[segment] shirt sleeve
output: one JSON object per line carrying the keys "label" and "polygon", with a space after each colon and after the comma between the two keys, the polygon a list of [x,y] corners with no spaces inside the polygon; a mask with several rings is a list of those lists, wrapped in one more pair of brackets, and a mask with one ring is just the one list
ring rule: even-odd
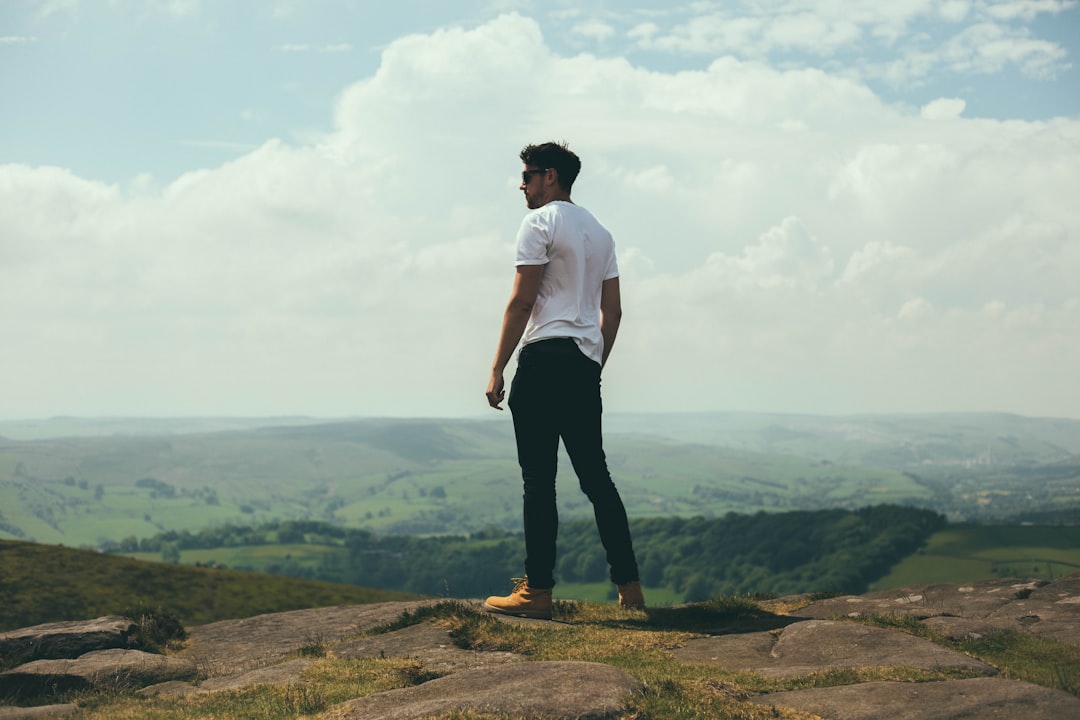
{"label": "shirt sleeve", "polygon": [[551,243],[551,234],[543,217],[540,213],[532,212],[524,218],[518,232],[515,266],[526,265],[543,265],[549,262],[549,251]]}
{"label": "shirt sleeve", "polygon": [[615,278],[620,276],[618,267],[616,254],[613,247],[605,274],[604,275],[604,280]]}

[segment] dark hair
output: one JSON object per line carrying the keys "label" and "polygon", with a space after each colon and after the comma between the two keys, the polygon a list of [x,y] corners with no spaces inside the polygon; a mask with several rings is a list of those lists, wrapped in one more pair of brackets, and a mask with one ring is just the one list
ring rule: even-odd
{"label": "dark hair", "polygon": [[530,144],[521,151],[520,158],[525,165],[534,165],[538,168],[543,169],[551,168],[556,170],[560,187],[568,193],[580,172],[581,164],[579,157],[569,149],[566,143],[547,142],[539,145]]}

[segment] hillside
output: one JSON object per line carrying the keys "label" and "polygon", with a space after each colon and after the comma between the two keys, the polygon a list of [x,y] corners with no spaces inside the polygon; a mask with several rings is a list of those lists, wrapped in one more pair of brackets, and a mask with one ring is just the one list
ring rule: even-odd
{"label": "hillside", "polygon": [[83,619],[144,609],[174,616],[184,624],[197,624],[276,611],[342,604],[363,604],[416,598],[411,594],[247,572],[143,562],[85,550],[0,540],[0,631],[59,620]]}
{"label": "hillside", "polygon": [[[170,530],[197,530],[219,524],[251,525],[275,520],[314,519],[385,534],[472,533],[488,528],[518,529],[520,493],[511,429],[506,417],[493,420],[364,420],[321,422],[309,419],[243,420],[61,420],[0,423],[0,485],[0,537],[103,548]],[[1060,512],[1080,507],[1080,421],[1027,418],[1007,415],[828,417],[741,414],[707,415],[614,416],[606,418],[608,459],[632,518],[849,508],[885,503],[909,504],[934,510],[954,519],[999,519]],[[590,516],[587,500],[576,490],[565,463],[560,515],[568,520]]]}

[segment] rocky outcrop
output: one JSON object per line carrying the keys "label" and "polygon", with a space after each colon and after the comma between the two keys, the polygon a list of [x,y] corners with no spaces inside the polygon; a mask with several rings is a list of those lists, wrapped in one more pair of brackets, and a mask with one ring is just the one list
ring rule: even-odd
{"label": "rocky outcrop", "polygon": [[93,651],[120,648],[128,648],[137,628],[136,622],[126,617],[110,616],[87,621],[49,623],[8,632],[0,633],[0,657],[10,662],[29,662],[34,660],[74,658]]}
{"label": "rocky outcrop", "polygon": [[91,687],[118,689],[140,688],[149,685],[172,680],[194,680],[197,675],[196,664],[190,660],[133,650],[111,649],[91,652],[72,659],[36,660],[0,674],[0,697],[15,697],[40,694],[46,689],[59,693]]}
{"label": "rocky outcrop", "polygon": [[[185,648],[166,657],[127,649],[131,621],[108,617],[86,624],[59,623],[0,635],[8,666],[30,647],[36,652],[60,652],[46,648],[75,647],[72,658],[31,660],[0,674],[0,697],[14,698],[40,687],[141,687],[144,694],[181,695],[235,690],[258,685],[293,685],[306,683],[302,674],[319,654],[342,658],[408,658],[416,661],[428,680],[415,686],[358,698],[333,708],[334,718],[409,720],[457,712],[517,717],[568,718],[617,718],[642,683],[619,669],[598,663],[532,661],[510,652],[458,648],[446,629],[425,621],[381,634],[363,634],[437,601],[323,608],[277,613],[190,628]],[[1003,630],[1037,634],[1080,646],[1080,578],[1079,574],[1051,582],[998,580],[962,585],[938,584],[817,600],[795,596],[774,601],[775,622],[692,640],[670,652],[676,661],[779,678],[874,667],[899,667],[949,672],[965,679],[924,682],[861,682],[743,698],[748,702],[820,715],[835,720],[894,719],[945,720],[1021,717],[1030,720],[1080,717],[1080,697],[1032,684],[999,677],[995,668],[958,652],[899,630],[851,621],[877,615],[900,616],[954,639],[976,638]],[[66,716],[77,710],[72,704],[28,708],[0,707],[0,720]],[[120,648],[102,650],[68,640],[47,641],[62,626],[83,639],[99,635],[86,628],[112,627],[95,642],[124,643]],[[569,624],[495,616],[499,622],[554,630],[572,628]]]}

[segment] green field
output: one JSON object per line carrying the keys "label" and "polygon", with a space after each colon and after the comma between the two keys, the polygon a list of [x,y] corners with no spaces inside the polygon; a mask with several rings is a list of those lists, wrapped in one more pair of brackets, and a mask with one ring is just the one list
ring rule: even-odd
{"label": "green field", "polygon": [[925,547],[896,566],[888,575],[873,583],[870,589],[879,590],[924,583],[960,583],[1000,577],[1011,577],[1053,579],[1080,570],[1080,527],[990,526],[964,524],[952,526],[932,536]]}
{"label": "green field", "polygon": [[[0,424],[0,484],[0,537],[102,549],[170,530],[196,530],[228,524],[249,526],[276,520],[318,520],[384,534],[467,534],[490,528],[519,529],[521,488],[510,422],[502,420],[356,420],[320,424],[309,419],[269,420],[260,428],[255,420],[61,420]],[[828,417],[752,415],[636,416],[606,418],[608,462],[631,518],[639,518],[864,507],[887,502],[929,508],[954,520],[1007,521],[1048,512],[1070,512],[1080,505],[1080,421],[1035,419],[1004,415]],[[565,457],[560,463],[559,506],[562,518],[578,519],[592,516]]]}
{"label": "green field", "polygon": [[[180,551],[179,564],[227,568],[279,574],[299,575],[303,569],[315,570],[325,563],[332,563],[336,557],[342,559],[347,557],[346,549],[338,545],[292,544],[267,544],[206,549],[188,549]],[[121,554],[127,557],[148,562],[162,562],[162,553],[137,552]]]}

